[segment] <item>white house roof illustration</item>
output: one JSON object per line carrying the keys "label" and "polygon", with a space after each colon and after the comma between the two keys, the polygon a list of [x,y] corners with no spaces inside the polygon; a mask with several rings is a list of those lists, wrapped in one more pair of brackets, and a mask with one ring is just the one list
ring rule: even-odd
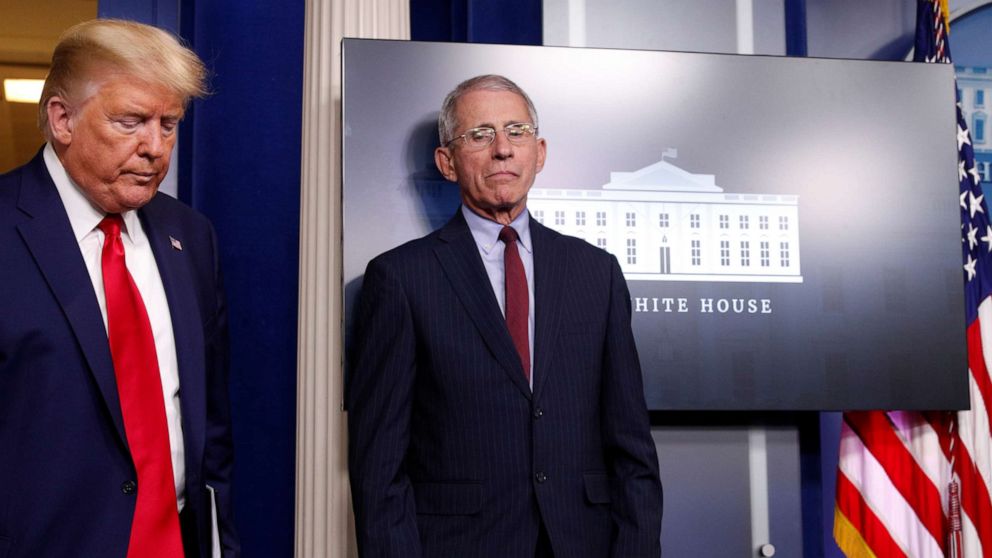
{"label": "white house roof illustration", "polygon": [[596,189],[533,188],[528,198],[533,202],[562,198],[587,199],[638,202],[714,203],[773,205],[796,205],[798,199],[796,195],[774,194],[726,193],[722,187],[716,185],[714,174],[694,174],[667,161],[664,157],[674,157],[674,150],[662,154],[664,159],[634,171],[615,171],[610,173],[611,181]]}
{"label": "white house roof illustration", "polygon": [[665,160],[677,156],[673,148],[662,154],[662,160],[637,170],[610,172],[610,182],[594,189],[566,188],[540,188],[530,190],[528,208],[535,219],[564,233],[583,239],[616,255],[627,279],[641,281],[697,281],[801,283],[798,200],[795,194],[730,193],[716,185],[714,174],[693,174]]}
{"label": "white house roof illustration", "polygon": [[610,182],[604,185],[602,189],[620,190],[677,191],[698,192],[723,192],[722,188],[715,185],[715,175],[703,174],[693,174],[663,160],[632,172],[610,172]]}

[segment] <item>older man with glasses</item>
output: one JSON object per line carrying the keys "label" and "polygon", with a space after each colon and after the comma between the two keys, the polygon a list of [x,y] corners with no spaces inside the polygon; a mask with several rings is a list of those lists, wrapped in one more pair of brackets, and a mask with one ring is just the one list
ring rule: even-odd
{"label": "older man with glasses", "polygon": [[350,438],[350,471],[360,556],[367,557],[608,557],[659,557],[662,492],[632,330],[629,293],[616,259],[607,252],[533,222],[526,210],[527,195],[546,159],[546,140],[538,136],[538,113],[526,93],[506,77],[485,74],[460,83],[443,101],[435,160],[443,177],[459,185],[463,205],[442,229],[376,257],[366,269],[347,384]]}

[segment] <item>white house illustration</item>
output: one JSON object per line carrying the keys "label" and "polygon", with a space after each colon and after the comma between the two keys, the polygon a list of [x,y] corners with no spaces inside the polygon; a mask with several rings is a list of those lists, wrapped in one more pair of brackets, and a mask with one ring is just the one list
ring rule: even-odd
{"label": "white house illustration", "polygon": [[961,110],[971,134],[971,139],[975,155],[976,171],[984,189],[992,188],[992,67],[955,66]]}
{"label": "white house illustration", "polygon": [[[664,160],[636,171],[611,173],[611,181],[597,190],[533,188],[528,197],[528,206],[534,218],[559,232],[582,238],[616,255],[628,281],[697,281],[801,283],[798,219],[798,196],[792,195],[726,193],[716,185],[714,175],[690,173]],[[667,150],[665,156],[674,156],[674,150]]]}

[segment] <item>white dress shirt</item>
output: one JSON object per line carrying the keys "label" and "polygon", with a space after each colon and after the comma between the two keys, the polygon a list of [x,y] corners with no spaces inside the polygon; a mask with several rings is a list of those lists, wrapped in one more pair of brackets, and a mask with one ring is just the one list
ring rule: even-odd
{"label": "white dress shirt", "polygon": [[[121,215],[124,225],[121,236],[125,251],[126,265],[142,297],[151,324],[163,390],[178,508],[184,508],[185,488],[184,444],[181,422],[178,367],[170,310],[162,282],[151,247],[135,211],[127,211]],[[105,235],[97,226],[107,214],[90,202],[66,172],[50,143],[44,147],[43,157],[64,206],[91,280],[100,308],[105,328],[107,324],[106,300],[102,274],[102,252]]]}

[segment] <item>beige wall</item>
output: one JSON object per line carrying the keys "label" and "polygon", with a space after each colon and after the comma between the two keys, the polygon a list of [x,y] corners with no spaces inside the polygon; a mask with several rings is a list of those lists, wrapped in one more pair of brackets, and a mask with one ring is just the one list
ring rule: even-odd
{"label": "beige wall", "polygon": [[33,104],[11,103],[2,98],[2,80],[9,78],[34,78],[43,79],[46,75],[51,53],[61,32],[75,23],[97,17],[97,0],[47,0],[43,2],[28,0],[1,0],[0,5],[0,174],[28,161],[36,152],[44,140],[37,128],[37,106]]}

